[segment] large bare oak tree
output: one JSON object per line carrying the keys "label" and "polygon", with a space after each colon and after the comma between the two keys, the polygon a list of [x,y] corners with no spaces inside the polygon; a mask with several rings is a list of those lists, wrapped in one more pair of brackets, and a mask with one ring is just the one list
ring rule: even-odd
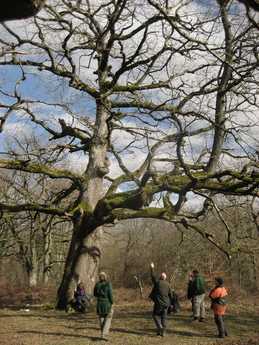
{"label": "large bare oak tree", "polygon": [[[258,70],[259,60],[257,44],[258,32],[244,16],[236,12],[225,2],[216,2],[212,12],[194,2],[174,2],[151,0],[72,1],[58,0],[47,4],[35,18],[18,28],[4,23],[0,34],[1,50],[1,71],[11,74],[8,83],[1,85],[1,129],[4,134],[13,117],[32,123],[34,131],[47,137],[41,151],[51,150],[63,157],[64,164],[40,160],[31,153],[25,157],[17,149],[1,154],[0,168],[46,175],[49,179],[66,181],[63,188],[59,189],[51,203],[41,201],[0,204],[2,212],[36,211],[57,216],[73,222],[73,232],[62,281],[58,293],[58,308],[65,308],[73,281],[79,277],[90,286],[93,282],[100,254],[98,243],[98,229],[104,225],[131,218],[155,218],[177,223],[185,227],[203,215],[212,203],[213,195],[221,194],[258,196],[259,175],[257,154]],[[82,162],[81,169],[68,168],[69,156],[75,156]],[[204,207],[189,208],[185,206],[199,199]]]}

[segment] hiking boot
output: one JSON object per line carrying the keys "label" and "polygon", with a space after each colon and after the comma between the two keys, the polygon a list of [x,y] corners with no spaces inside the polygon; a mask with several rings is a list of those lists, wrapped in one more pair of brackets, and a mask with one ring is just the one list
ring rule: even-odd
{"label": "hiking boot", "polygon": [[201,318],[200,317],[199,322],[205,322],[205,318]]}
{"label": "hiking boot", "polygon": [[166,334],[166,330],[164,329],[162,329],[160,333],[160,336],[164,337]]}
{"label": "hiking boot", "polygon": [[198,317],[193,317],[192,321],[198,321]]}
{"label": "hiking boot", "polygon": [[108,341],[108,338],[106,334],[102,334],[101,337],[102,340],[104,341]]}
{"label": "hiking boot", "polygon": [[161,336],[162,332],[162,329],[158,328],[156,332],[157,337],[158,336]]}

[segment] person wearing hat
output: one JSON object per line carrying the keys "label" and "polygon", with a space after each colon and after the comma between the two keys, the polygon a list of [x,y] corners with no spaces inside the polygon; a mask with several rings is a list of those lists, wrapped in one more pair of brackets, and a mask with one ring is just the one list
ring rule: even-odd
{"label": "person wearing hat", "polygon": [[211,310],[212,308],[214,314],[214,318],[218,331],[218,335],[221,339],[228,335],[224,322],[224,317],[226,309],[226,298],[228,294],[226,289],[224,286],[224,282],[223,278],[220,277],[216,277],[215,280],[216,286],[210,291],[209,296],[211,300]]}
{"label": "person wearing hat", "polygon": [[113,301],[113,296],[111,283],[107,280],[107,276],[105,272],[101,272],[99,275],[99,280],[96,284],[94,288],[94,295],[97,299],[97,313],[99,317],[101,332],[101,338],[104,340],[108,340],[108,336],[111,324],[113,313],[113,307],[112,309]]}
{"label": "person wearing hat", "polygon": [[155,278],[154,271],[154,263],[150,264],[151,273],[151,277],[153,285],[152,291],[149,296],[154,303],[153,312],[153,317],[157,330],[157,335],[161,336],[165,336],[166,326],[166,320],[168,307],[170,306],[170,302],[172,297],[171,289],[169,284],[166,279],[167,279],[166,273],[162,272],[158,280]]}

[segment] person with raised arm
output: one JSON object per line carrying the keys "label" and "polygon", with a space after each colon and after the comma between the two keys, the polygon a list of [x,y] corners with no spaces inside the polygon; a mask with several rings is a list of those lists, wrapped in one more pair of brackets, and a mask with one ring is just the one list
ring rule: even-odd
{"label": "person with raised arm", "polygon": [[151,276],[153,287],[151,292],[149,296],[154,303],[153,312],[153,317],[157,330],[157,335],[164,337],[166,330],[166,325],[167,311],[170,304],[172,295],[170,286],[167,280],[167,276],[165,272],[161,272],[159,279],[156,278],[154,272],[154,267],[155,267],[152,261],[150,265]]}

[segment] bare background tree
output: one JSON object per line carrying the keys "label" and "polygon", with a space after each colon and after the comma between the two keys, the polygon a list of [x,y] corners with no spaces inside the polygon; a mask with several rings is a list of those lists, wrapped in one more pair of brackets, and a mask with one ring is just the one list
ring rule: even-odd
{"label": "bare background tree", "polygon": [[[106,229],[107,233],[104,237],[105,244],[104,259],[101,263],[102,268],[108,271],[115,285],[119,287],[136,288],[137,286],[134,276],[138,276],[144,285],[148,285],[150,280],[148,269],[149,261],[155,261],[158,271],[166,271],[171,279],[172,286],[179,292],[185,292],[189,273],[194,267],[198,267],[205,276],[208,283],[213,286],[215,275],[223,275],[227,285],[231,286],[232,294],[239,289],[252,293],[258,291],[259,247],[258,234],[255,224],[252,220],[250,212],[245,201],[241,203],[233,200],[225,200],[223,208],[222,199],[219,208],[225,220],[226,224],[230,224],[231,238],[231,243],[228,243],[228,231],[218,214],[215,210],[211,210],[205,220],[199,223],[193,228],[186,229],[167,222],[148,220],[129,220],[117,225],[115,229]],[[210,233],[215,243],[210,243],[204,235]]]}
{"label": "bare background tree", "polygon": [[[33,16],[38,13],[40,9],[44,6],[46,0],[13,0],[2,3],[0,9],[1,9],[0,16],[0,21],[14,20],[27,18]],[[250,17],[249,9],[251,8],[255,11],[259,11],[259,5],[258,0],[237,0],[242,3],[246,6],[248,13],[248,17]],[[80,6],[81,0],[77,0],[77,4]]]}

